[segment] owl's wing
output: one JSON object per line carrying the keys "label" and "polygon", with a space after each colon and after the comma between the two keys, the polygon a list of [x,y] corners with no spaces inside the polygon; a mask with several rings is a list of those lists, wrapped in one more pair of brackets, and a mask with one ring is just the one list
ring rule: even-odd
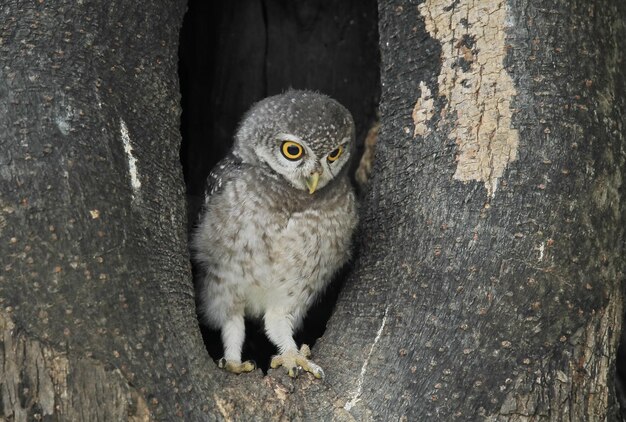
{"label": "owl's wing", "polygon": [[226,182],[230,180],[238,177],[242,170],[242,163],[240,159],[231,153],[220,161],[209,174],[206,184],[205,193],[205,202],[209,200],[210,197],[219,193]]}

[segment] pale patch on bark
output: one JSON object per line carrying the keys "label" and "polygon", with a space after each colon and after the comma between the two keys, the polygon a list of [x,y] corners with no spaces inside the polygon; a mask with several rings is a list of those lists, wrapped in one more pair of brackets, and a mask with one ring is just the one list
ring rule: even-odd
{"label": "pale patch on bark", "polygon": [[132,191],[133,189],[133,200],[137,194],[138,196],[141,186],[136,163],[137,161],[133,154],[133,149],[131,143],[129,132],[126,124],[124,120],[120,119],[120,133],[127,159]]}
{"label": "pale patch on bark", "polygon": [[484,181],[489,196],[494,197],[498,181],[508,164],[516,159],[519,139],[518,131],[511,127],[511,101],[516,92],[513,81],[504,68],[506,49],[505,27],[512,24],[507,19],[506,3],[499,0],[474,1],[470,0],[427,0],[418,7],[424,18],[427,31],[442,43],[441,72],[438,78],[439,95],[447,97],[447,103],[441,111],[440,128],[446,121],[446,116],[457,119],[449,135],[458,145],[457,168],[453,178],[463,181]]}
{"label": "pale patch on bark", "polygon": [[232,415],[234,411],[234,405],[230,402],[221,398],[221,397],[216,394],[215,393],[213,397],[216,404],[218,410],[224,419],[224,420],[228,422],[233,420]]}
{"label": "pale patch on bark", "polygon": [[284,404],[288,397],[288,392],[286,388],[284,386],[280,385],[276,385],[273,389],[275,393],[277,398]]}
{"label": "pale patch on bark", "polygon": [[421,94],[414,107],[412,114],[414,125],[414,130],[413,137],[427,135],[430,131],[426,123],[434,116],[434,100],[431,92],[427,85],[422,81],[420,81],[420,88]]}
{"label": "pale patch on bark", "polygon": [[66,136],[70,134],[72,128],[71,126],[71,122],[75,116],[75,113],[72,107],[68,105],[69,106],[62,107],[62,106],[54,120],[59,130],[62,134]]}

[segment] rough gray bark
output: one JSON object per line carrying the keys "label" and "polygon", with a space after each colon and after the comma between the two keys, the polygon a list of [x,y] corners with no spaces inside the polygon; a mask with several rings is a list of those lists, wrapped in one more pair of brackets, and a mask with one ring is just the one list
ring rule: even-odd
{"label": "rough gray bark", "polygon": [[[380,12],[383,63],[382,132],[379,140],[370,205],[364,215],[365,241],[355,276],[362,288],[351,282],[323,343],[331,342],[331,334],[355,330],[339,316],[345,312],[366,312],[374,318],[387,308],[387,322],[368,368],[363,397],[375,416],[390,419],[407,415],[409,420],[473,420],[480,415],[489,420],[613,420],[616,410],[613,388],[615,353],[621,325],[623,262],[623,199],[624,145],[623,130],[625,102],[623,57],[626,11],[618,2],[547,1],[462,1],[382,2]],[[391,399],[379,403],[380,390]],[[374,310],[362,311],[372,301]],[[419,112],[410,113],[417,101]]]}
{"label": "rough gray bark", "polygon": [[[382,125],[370,192],[364,203],[360,253],[327,330],[312,352],[326,370],[327,380],[289,379],[279,370],[236,377],[219,371],[206,354],[196,323],[186,246],[183,185],[178,161],[179,119],[176,47],[184,4],[156,0],[150,3],[108,2],[81,3],[60,1],[29,4],[11,1],[0,9],[0,234],[0,414],[4,419],[97,420],[248,420],[252,419],[423,420],[601,420],[616,415],[612,386],[616,343],[620,333],[623,229],[623,121],[625,102],[623,64],[626,10],[616,2],[513,0],[509,3],[476,2],[476,7],[493,7],[492,13],[466,14],[455,27],[433,29],[443,21],[456,23],[454,11],[469,10],[470,1],[380,2],[383,84]],[[489,43],[504,40],[503,48],[483,49],[478,31],[483,16],[492,16]],[[461,92],[475,83],[488,92]],[[495,87],[481,85],[496,73]]]}
{"label": "rough gray bark", "polygon": [[53,416],[61,420],[119,420],[119,414],[142,420],[148,415],[168,419],[186,408],[198,378],[198,365],[208,363],[201,353],[179,353],[186,350],[203,350],[202,341],[181,331],[180,326],[195,327],[189,266],[185,244],[185,208],[178,154],[180,141],[177,69],[177,40],[185,2],[32,2],[8,1],[0,7],[0,257],[0,416],[20,421]]}

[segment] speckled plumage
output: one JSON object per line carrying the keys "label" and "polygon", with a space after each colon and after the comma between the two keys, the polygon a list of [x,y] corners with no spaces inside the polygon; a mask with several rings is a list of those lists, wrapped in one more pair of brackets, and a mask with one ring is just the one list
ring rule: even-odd
{"label": "speckled plumage", "polygon": [[[297,367],[301,367],[320,378],[324,371],[308,359],[308,349],[298,350],[292,337],[313,302],[329,283],[333,275],[349,258],[352,235],[357,222],[355,198],[347,173],[348,163],[354,144],[354,124],[348,111],[337,102],[322,94],[294,90],[257,102],[245,116],[238,130],[232,152],[217,165],[209,178],[205,205],[191,243],[193,254],[203,271],[199,292],[200,312],[209,325],[221,329],[225,350],[220,366],[233,372],[245,372],[253,369],[252,365],[241,361],[241,350],[244,338],[244,315],[263,319],[268,337],[278,348],[280,355],[273,359],[272,367],[284,365],[292,376],[298,375]],[[291,160],[291,151],[301,152],[302,156]]]}

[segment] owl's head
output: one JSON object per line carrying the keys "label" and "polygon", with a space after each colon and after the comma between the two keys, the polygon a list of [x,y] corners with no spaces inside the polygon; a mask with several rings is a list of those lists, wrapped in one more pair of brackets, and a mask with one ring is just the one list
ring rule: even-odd
{"label": "owl's head", "polygon": [[267,98],[257,103],[248,111],[240,125],[235,138],[234,152],[246,162],[261,166],[267,166],[276,173],[280,175],[295,188],[312,194],[325,186],[339,174],[349,160],[353,148],[355,132],[353,119],[348,110],[336,101],[325,95],[308,91],[291,90],[281,94]]}

